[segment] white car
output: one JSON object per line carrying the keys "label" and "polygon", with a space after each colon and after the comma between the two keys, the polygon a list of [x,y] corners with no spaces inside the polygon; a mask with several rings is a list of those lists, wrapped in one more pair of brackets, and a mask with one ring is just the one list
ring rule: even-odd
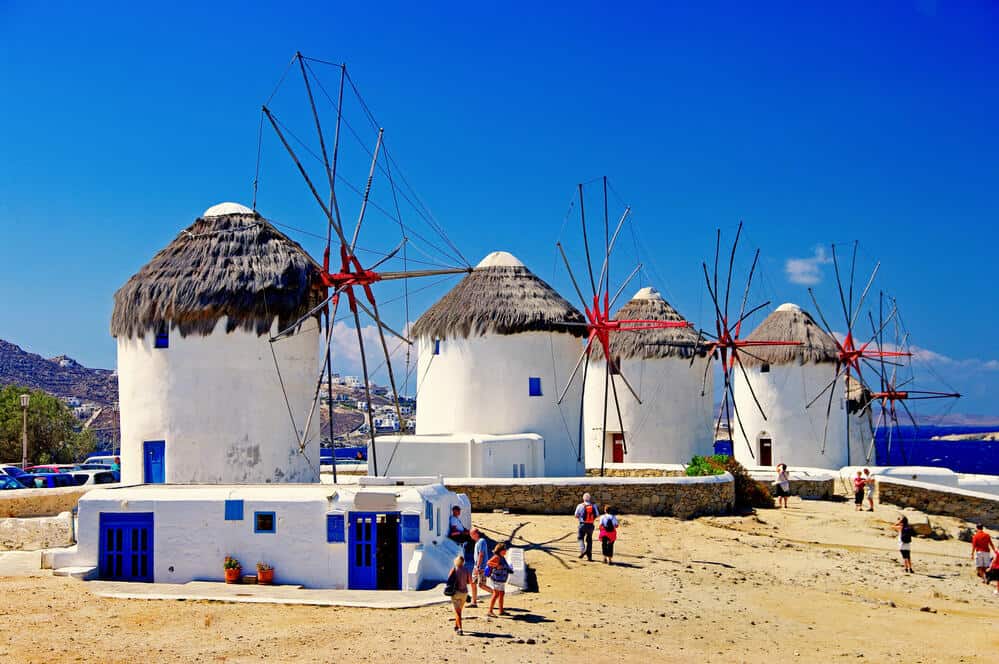
{"label": "white car", "polygon": [[71,473],[76,485],[107,484],[115,483],[118,481],[112,471],[108,470],[79,470]]}
{"label": "white car", "polygon": [[114,462],[115,456],[92,456],[87,458],[84,462],[84,464],[98,464],[105,465],[110,467]]}

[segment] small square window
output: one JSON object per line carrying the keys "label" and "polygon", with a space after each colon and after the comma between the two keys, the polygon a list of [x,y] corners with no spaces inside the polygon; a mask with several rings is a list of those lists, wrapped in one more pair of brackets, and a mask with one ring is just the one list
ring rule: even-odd
{"label": "small square window", "polygon": [[529,377],[529,396],[534,397],[542,396],[541,377]]}
{"label": "small square window", "polygon": [[158,349],[169,348],[169,331],[166,324],[161,324],[157,329],[154,342],[154,347]]}
{"label": "small square window", "polygon": [[405,543],[420,543],[420,518],[418,514],[404,514],[402,517],[402,524],[401,541]]}
{"label": "small square window", "polygon": [[771,368],[769,364],[765,363],[761,365],[760,372],[763,373],[769,373]]}
{"label": "small square window", "polygon": [[276,533],[276,521],[275,512],[254,512],[254,533]]}
{"label": "small square window", "polygon": [[327,514],[327,542],[345,542],[345,518],[344,514]]}
{"label": "small square window", "polygon": [[439,339],[434,339],[434,343],[433,352],[434,355],[439,355],[440,353],[441,340]]}
{"label": "small square window", "polygon": [[244,516],[244,500],[225,500],[225,520],[243,520]]}

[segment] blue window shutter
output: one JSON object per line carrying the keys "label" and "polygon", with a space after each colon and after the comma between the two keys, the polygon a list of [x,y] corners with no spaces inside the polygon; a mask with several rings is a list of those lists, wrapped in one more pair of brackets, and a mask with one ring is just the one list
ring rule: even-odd
{"label": "blue window shutter", "polygon": [[169,330],[166,324],[161,324],[157,329],[154,342],[154,347],[158,349],[169,347]]}
{"label": "blue window shutter", "polygon": [[244,520],[244,500],[234,500],[225,500],[225,520]]}
{"label": "blue window shutter", "polygon": [[434,346],[433,353],[434,355],[438,355],[440,354],[440,350],[441,340],[439,339],[434,339]]}
{"label": "blue window shutter", "polygon": [[327,542],[345,542],[345,514],[327,514]]}
{"label": "blue window shutter", "polygon": [[540,377],[529,377],[529,396],[534,397],[538,396],[542,396],[541,379]]}
{"label": "blue window shutter", "polygon": [[401,541],[405,543],[418,543],[420,540],[420,518],[418,514],[404,514],[402,517],[402,530]]}

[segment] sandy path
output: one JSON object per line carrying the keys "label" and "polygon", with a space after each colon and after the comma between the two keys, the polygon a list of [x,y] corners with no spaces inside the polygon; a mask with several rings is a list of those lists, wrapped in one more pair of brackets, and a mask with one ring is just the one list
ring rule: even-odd
{"label": "sandy path", "polygon": [[[846,503],[792,501],[789,511],[766,510],[753,517],[716,517],[684,522],[663,518],[623,517],[616,567],[577,561],[572,518],[487,514],[476,520],[491,531],[515,536],[516,544],[528,548],[528,560],[536,572],[540,592],[511,597],[512,618],[488,620],[481,609],[466,611],[465,638],[453,637],[446,606],[406,610],[377,610],[208,603],[106,600],[91,596],[82,582],[48,576],[0,578],[0,661],[41,662],[84,661],[130,662],[375,661],[575,662],[666,661],[822,661],[846,659],[917,662],[994,660],[999,654],[999,598],[975,581],[966,542],[917,540],[914,545],[915,576],[901,575],[893,536],[886,526],[899,513],[894,508],[859,514]],[[958,522],[941,518],[932,522],[953,529]]]}

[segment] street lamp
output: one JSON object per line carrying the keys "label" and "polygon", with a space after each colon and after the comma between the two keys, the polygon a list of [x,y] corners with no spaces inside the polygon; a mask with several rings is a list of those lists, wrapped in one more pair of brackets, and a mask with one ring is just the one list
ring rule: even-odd
{"label": "street lamp", "polygon": [[22,394],[20,397],[20,402],[22,409],[22,469],[27,468],[28,462],[28,457],[27,418],[27,412],[29,404],[30,396],[29,394]]}

